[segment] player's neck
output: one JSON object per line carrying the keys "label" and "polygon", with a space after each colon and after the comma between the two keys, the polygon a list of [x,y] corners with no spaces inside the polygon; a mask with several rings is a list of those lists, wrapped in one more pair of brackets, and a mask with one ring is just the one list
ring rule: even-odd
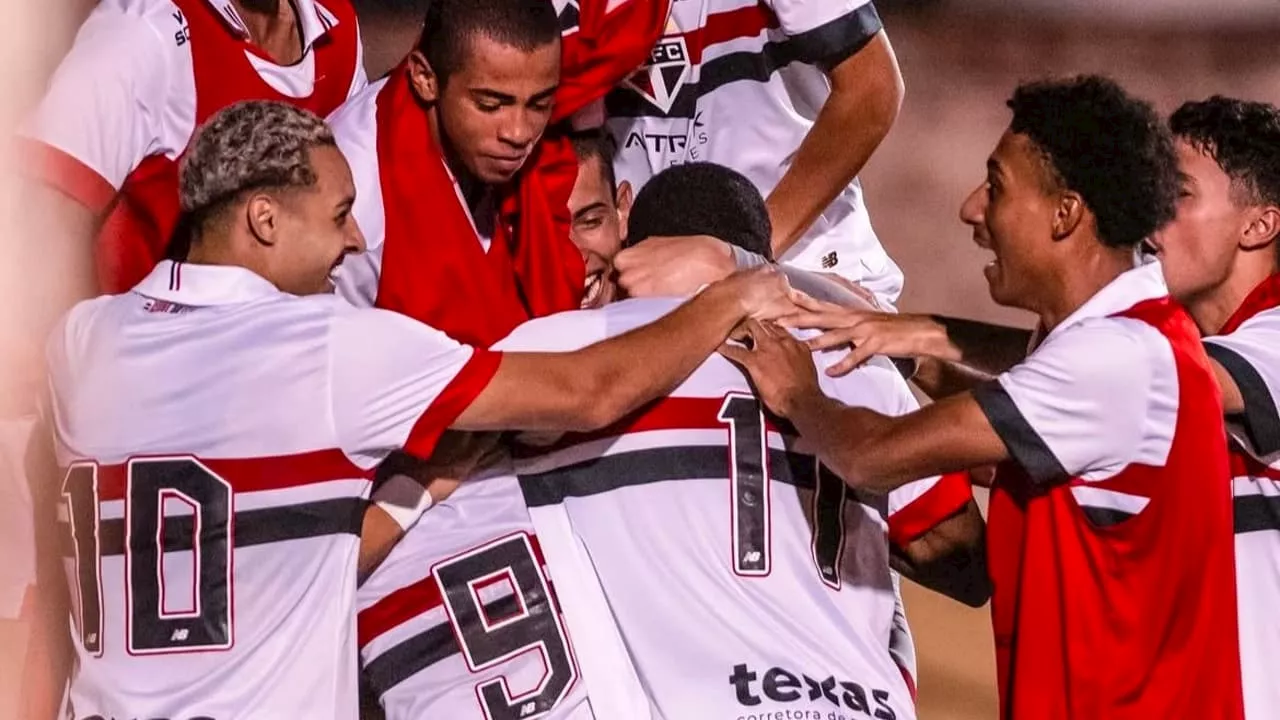
{"label": "player's neck", "polygon": [[1104,247],[1100,243],[1084,256],[1074,260],[1069,271],[1059,272],[1044,299],[1041,307],[1037,309],[1041,323],[1046,332],[1051,331],[1103,289],[1125,272],[1134,269],[1133,250]]}
{"label": "player's neck", "polygon": [[193,264],[244,268],[274,283],[267,268],[264,264],[242,252],[237,251],[237,244],[232,237],[204,236],[197,242],[193,242],[187,254],[185,262]]}
{"label": "player's neck", "polygon": [[1268,277],[1280,270],[1275,259],[1275,247],[1263,247],[1256,258],[1247,253],[1237,253],[1235,265],[1225,281],[1219,285],[1190,297],[1180,299],[1197,325],[1203,335],[1218,334],[1254,289]]}
{"label": "player's neck", "polygon": [[291,65],[302,59],[303,47],[301,30],[292,0],[232,0],[241,17],[253,43],[264,51],[279,65]]}
{"label": "player's neck", "polygon": [[441,151],[446,166],[457,184],[469,211],[473,213],[489,189],[488,185],[475,178],[458,156],[448,138],[442,131],[437,110],[431,109],[428,113],[428,124],[432,139]]}

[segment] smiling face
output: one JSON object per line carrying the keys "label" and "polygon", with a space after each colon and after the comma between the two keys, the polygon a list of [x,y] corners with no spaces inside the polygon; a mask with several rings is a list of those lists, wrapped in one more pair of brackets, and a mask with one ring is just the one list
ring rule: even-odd
{"label": "smiling face", "polygon": [[988,160],[986,180],[964,201],[960,211],[960,218],[973,229],[973,241],[996,256],[983,268],[992,299],[999,304],[1037,311],[1040,305],[1038,297],[1046,279],[1054,274],[1051,255],[1055,214],[1058,208],[1056,192],[1050,190],[1042,154],[1026,136],[1006,131]]}
{"label": "smiling face", "polygon": [[477,34],[470,38],[464,60],[442,83],[419,51],[411,54],[410,75],[415,91],[424,101],[433,104],[440,133],[446,141],[451,161],[461,165],[454,172],[463,171],[482,183],[492,185],[508,182],[525,163],[550,120],[553,96],[559,81],[560,47],[558,40],[544,44],[527,51],[502,43],[483,34]]}
{"label": "smiling face", "polygon": [[271,223],[274,239],[266,259],[269,278],[283,291],[297,296],[332,292],[334,276],[346,255],[365,251],[365,240],[351,213],[355,190],[349,167],[343,155],[336,147],[327,145],[313,148],[309,151],[309,162],[316,175],[315,185],[284,191],[275,197],[250,200],[250,214],[259,202],[273,202]]}
{"label": "smiling face", "polygon": [[578,176],[568,203],[572,218],[570,237],[582,253],[586,264],[586,285],[582,304],[584,308],[601,307],[614,299],[616,289],[612,279],[612,260],[621,248],[631,201],[630,185],[624,181],[614,193],[599,155],[591,155],[580,161]]}

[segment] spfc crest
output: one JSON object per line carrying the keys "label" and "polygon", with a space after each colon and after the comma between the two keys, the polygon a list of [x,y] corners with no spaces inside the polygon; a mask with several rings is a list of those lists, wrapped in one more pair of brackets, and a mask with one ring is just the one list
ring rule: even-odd
{"label": "spfc crest", "polygon": [[624,81],[624,85],[631,88],[665,113],[670,111],[691,71],[687,46],[683,36],[669,36],[661,39],[653,50],[647,63]]}

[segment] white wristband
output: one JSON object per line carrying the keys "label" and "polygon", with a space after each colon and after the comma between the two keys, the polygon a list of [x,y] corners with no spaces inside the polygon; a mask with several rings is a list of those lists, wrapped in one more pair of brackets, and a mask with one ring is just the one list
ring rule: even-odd
{"label": "white wristband", "polygon": [[396,474],[386,480],[375,492],[372,498],[375,504],[385,512],[405,531],[409,530],[433,504],[432,496],[422,485],[412,478],[402,474]]}

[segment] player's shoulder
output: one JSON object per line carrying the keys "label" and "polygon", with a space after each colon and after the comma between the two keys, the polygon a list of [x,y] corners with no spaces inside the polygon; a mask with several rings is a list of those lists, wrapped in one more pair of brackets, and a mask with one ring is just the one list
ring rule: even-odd
{"label": "player's shoulder", "polygon": [[[172,0],[100,0],[86,20],[81,32],[89,31],[114,39],[123,47],[130,46],[134,52],[145,51],[164,51],[173,54],[190,55],[190,41],[187,21],[180,9]],[[134,43],[144,43],[140,48]]]}
{"label": "player's shoulder", "polygon": [[845,356],[843,352],[827,351],[815,355],[815,364],[819,371],[819,384],[826,394],[850,406],[868,408],[884,414],[898,415],[915,410],[918,406],[910,389],[903,377],[887,359],[877,356],[848,374],[833,379],[823,371]]}
{"label": "player's shoulder", "polygon": [[506,338],[496,345],[495,349],[545,352],[573,350],[626,332],[654,321],[671,312],[684,302],[683,298],[662,297],[658,298],[636,298],[619,301],[598,309],[568,311],[528,321],[517,328]]}
{"label": "player's shoulder", "polygon": [[1174,358],[1172,342],[1158,327],[1142,319],[1123,315],[1109,315],[1082,319],[1049,335],[1043,343],[1030,354],[1031,359],[1041,357],[1067,361],[1080,373],[1123,373],[1139,370],[1136,366],[1147,362],[1172,365]]}
{"label": "player's shoulder", "polygon": [[340,142],[347,139],[355,139],[373,135],[376,128],[376,112],[378,95],[388,82],[388,78],[384,77],[367,85],[345,101],[328,116],[327,120]]}

